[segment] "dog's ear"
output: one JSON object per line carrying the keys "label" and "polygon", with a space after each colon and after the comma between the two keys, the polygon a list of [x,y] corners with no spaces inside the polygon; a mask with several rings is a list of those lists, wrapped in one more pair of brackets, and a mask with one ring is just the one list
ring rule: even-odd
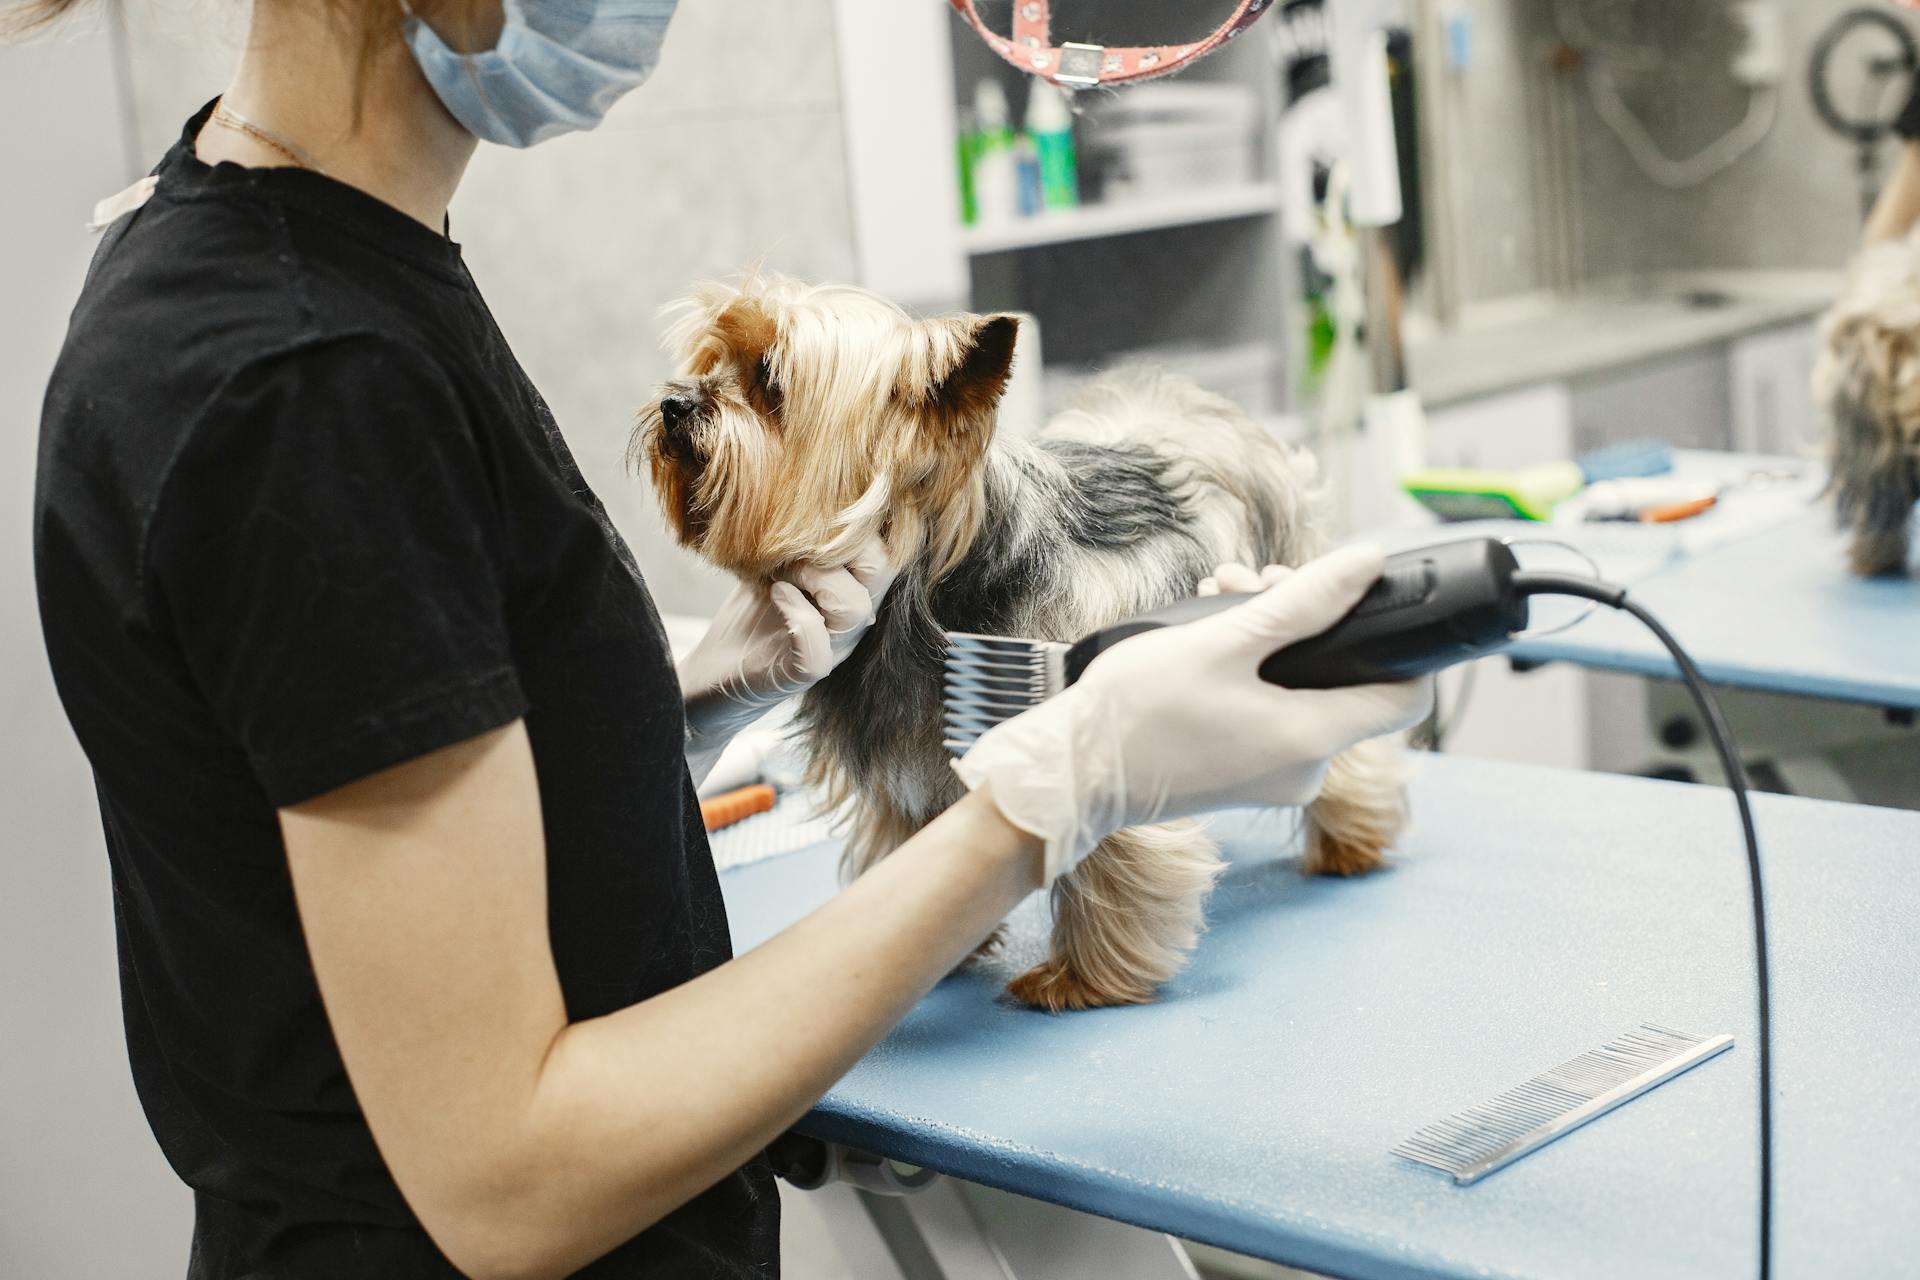
{"label": "dog's ear", "polygon": [[1004,392],[1010,377],[1019,323],[1013,315],[1001,314],[983,317],[968,317],[952,322],[964,326],[958,340],[959,356],[952,369],[933,388],[930,397],[933,409],[957,428],[991,415]]}
{"label": "dog's ear", "polygon": [[973,541],[983,517],[984,503],[980,463],[992,438],[995,411],[1010,376],[1018,327],[1016,318],[1008,315],[950,317],[923,322],[921,331],[928,343],[928,359],[936,371],[945,368],[925,390],[923,417],[927,429],[915,432],[903,443],[910,453],[902,456],[908,506],[922,530],[931,577],[935,581],[956,565]]}

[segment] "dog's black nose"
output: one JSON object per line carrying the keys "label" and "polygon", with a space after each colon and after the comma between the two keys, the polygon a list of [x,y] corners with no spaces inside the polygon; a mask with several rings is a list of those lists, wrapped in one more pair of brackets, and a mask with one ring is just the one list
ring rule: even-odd
{"label": "dog's black nose", "polygon": [[660,403],[660,408],[663,427],[670,434],[679,434],[687,420],[693,416],[697,408],[696,401],[690,396],[680,393],[674,393],[663,398]]}

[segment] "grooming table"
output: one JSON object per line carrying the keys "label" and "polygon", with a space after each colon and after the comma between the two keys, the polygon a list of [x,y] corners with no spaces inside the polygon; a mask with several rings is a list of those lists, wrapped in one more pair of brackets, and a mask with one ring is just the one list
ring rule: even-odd
{"label": "grooming table", "polygon": [[[1735,809],[1722,789],[1426,757],[1413,784],[1414,827],[1393,869],[1352,881],[1303,879],[1286,853],[1293,828],[1285,815],[1229,815],[1215,825],[1235,859],[1216,892],[1196,959],[1153,1006],[1048,1017],[1000,1002],[997,979],[969,972],[945,980],[802,1121],[803,1133],[954,1175],[921,1195],[889,1200],[840,1185],[819,1194],[864,1257],[857,1275],[1127,1280],[1192,1275],[1159,1231],[1340,1277],[1751,1277],[1756,1267],[1755,1013],[1747,889]],[[1756,795],[1773,933],[1777,1276],[1911,1275],[1920,1246],[1920,814]],[[1645,1022],[1736,1036],[1736,1048],[1469,1188],[1388,1153],[1406,1135]],[[833,892],[835,847],[818,844],[722,875],[737,948],[755,945]],[[985,1215],[953,1193],[974,1183],[1016,1194]]]}
{"label": "grooming table", "polygon": [[[1831,513],[1824,507],[1800,514],[1784,524],[1680,560],[1632,586],[1632,593],[1676,635],[1711,681],[1736,687],[1905,709],[1920,709],[1920,582],[1912,578],[1859,579],[1846,571],[1845,538],[1834,529]],[[1509,655],[1523,661],[1566,661],[1589,667],[1671,678],[1678,674],[1664,649],[1637,621],[1604,609],[1566,632],[1513,645]]]}
{"label": "grooming table", "polygon": [[[1831,505],[1819,496],[1825,472],[1808,460],[1679,449],[1673,477],[1717,484],[1756,472],[1803,477],[1771,486],[1734,488],[1716,510],[1693,520],[1665,526],[1562,524],[1486,521],[1454,526],[1404,525],[1374,534],[1389,547],[1412,546],[1439,538],[1474,535],[1567,540],[1591,554],[1605,577],[1626,586],[1674,632],[1711,681],[1729,686],[1900,709],[1920,709],[1920,582],[1912,578],[1861,580],[1846,570],[1846,538],[1835,528]],[[1519,662],[1563,661],[1586,667],[1668,678],[1678,675],[1665,650],[1637,621],[1604,608],[1565,632],[1520,642],[1508,651]]]}
{"label": "grooming table", "polygon": [[[1772,487],[1735,488],[1712,513],[1672,525],[1537,523],[1507,520],[1441,525],[1428,519],[1367,534],[1392,550],[1464,536],[1566,541],[1589,554],[1606,578],[1625,586],[1675,633],[1711,681],[1734,687],[1906,710],[1920,708],[1920,579],[1857,579],[1846,570],[1846,537],[1835,528],[1831,505],[1819,496],[1825,472],[1808,460],[1677,449],[1673,477],[1717,484],[1754,472],[1801,475]],[[1581,666],[1671,679],[1678,674],[1665,650],[1637,621],[1603,608],[1569,630],[1517,643],[1507,653],[1521,663],[1568,662]]]}

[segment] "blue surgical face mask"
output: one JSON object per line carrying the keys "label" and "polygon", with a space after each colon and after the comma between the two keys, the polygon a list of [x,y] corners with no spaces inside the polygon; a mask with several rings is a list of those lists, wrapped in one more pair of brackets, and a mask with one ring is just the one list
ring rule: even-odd
{"label": "blue surgical face mask", "polygon": [[504,25],[494,49],[470,54],[456,53],[401,0],[408,13],[404,35],[429,84],[456,120],[479,139],[521,148],[564,133],[594,128],[619,98],[640,84],[651,72],[677,0],[502,0]]}

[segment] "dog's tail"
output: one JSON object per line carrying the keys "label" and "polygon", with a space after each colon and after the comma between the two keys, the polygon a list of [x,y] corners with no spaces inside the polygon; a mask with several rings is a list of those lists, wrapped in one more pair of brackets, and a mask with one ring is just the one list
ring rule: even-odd
{"label": "dog's tail", "polygon": [[[1119,448],[1145,446],[1175,461],[1180,486],[1212,491],[1234,502],[1244,517],[1232,537],[1222,541],[1222,555],[1245,559],[1249,564],[1300,563],[1324,550],[1323,502],[1314,458],[1250,417],[1241,407],[1185,376],[1150,365],[1130,365],[1108,371],[1082,385],[1069,406],[1046,424],[1044,437]],[[1220,510],[1219,505],[1196,492],[1198,511]]]}

